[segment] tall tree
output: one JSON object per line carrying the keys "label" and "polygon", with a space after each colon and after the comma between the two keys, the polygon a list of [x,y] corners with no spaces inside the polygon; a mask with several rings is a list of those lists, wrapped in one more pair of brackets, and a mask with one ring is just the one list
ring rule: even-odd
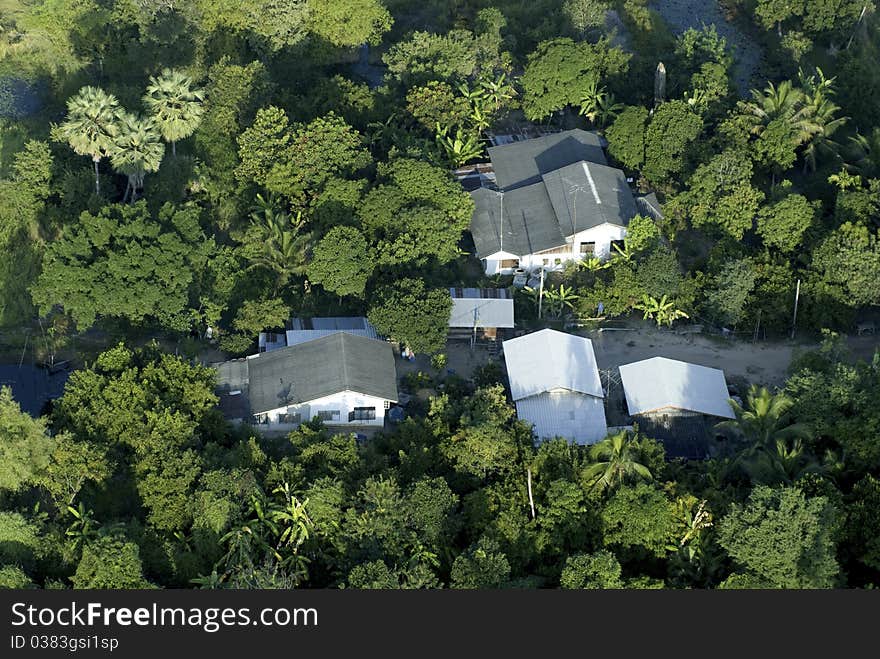
{"label": "tall tree", "polygon": [[123,112],[118,115],[119,119],[118,130],[110,148],[110,157],[112,165],[119,172],[128,176],[128,183],[123,202],[130,196],[132,204],[136,199],[138,190],[142,189],[145,173],[157,172],[164,155],[164,146],[161,141],[157,123],[151,118],[142,118],[132,114]]}
{"label": "tall tree", "polygon": [[92,158],[94,166],[96,193],[100,194],[99,163],[103,157],[110,156],[114,149],[115,141],[120,131],[119,118],[120,105],[116,97],[96,87],[88,86],[81,88],[78,93],[67,101],[68,114],[67,119],[60,126],[61,133],[75,152],[80,155],[87,155]]}
{"label": "tall tree", "polygon": [[176,142],[192,135],[201,122],[204,111],[205,92],[201,89],[193,87],[193,80],[182,70],[165,68],[158,76],[151,76],[144,98],[145,105],[155,121],[164,140],[171,143],[173,156],[176,156]]}
{"label": "tall tree", "polygon": [[584,470],[582,477],[589,487],[598,491],[614,488],[630,480],[653,480],[653,475],[648,467],[642,461],[641,448],[638,443],[636,436],[627,431],[621,431],[593,445],[590,449],[590,457],[593,463]]}

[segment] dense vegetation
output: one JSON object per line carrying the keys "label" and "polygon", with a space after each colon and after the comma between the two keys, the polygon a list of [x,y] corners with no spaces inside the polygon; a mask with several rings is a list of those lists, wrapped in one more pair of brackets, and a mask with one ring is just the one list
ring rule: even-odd
{"label": "dense vegetation", "polygon": [[[421,0],[192,0],[6,0],[0,4],[0,315],[5,350],[18,356],[31,332],[41,332],[40,357],[103,340],[44,419],[24,415],[5,389],[0,395],[0,585],[11,587],[509,587],[863,587],[880,583],[880,390],[878,363],[849,360],[836,331],[849,331],[880,302],[880,76],[874,3],[848,0],[732,0],[726,3],[767,51],[761,75],[748,98],[739,98],[733,81],[734,53],[712,27],[675,37],[643,0]],[[770,339],[789,334],[795,288],[800,280],[799,332],[826,333],[822,349],[799,356],[783,391],[751,390],[725,431],[730,443],[714,461],[666,462],[661,445],[640,433],[616,435],[589,449],[556,440],[537,446],[506,398],[499,373],[487,367],[470,382],[443,373],[409,380],[406,387],[441,392],[429,400],[414,399],[409,420],[364,444],[311,423],[282,440],[228,427],[215,408],[213,372],[193,363],[209,326],[228,355],[252,353],[257,334],[301,313],[366,314],[381,331],[421,353],[442,353],[451,285],[487,283],[466,234],[473,204],[447,170],[485,158],[485,132],[527,122],[603,130],[612,160],[663,201],[664,219],[633,219],[625,246],[608,262],[586,260],[547,282],[548,317],[636,314],[666,326],[685,318],[750,333],[757,321]],[[517,312],[526,324],[535,320],[535,305],[524,290]],[[614,6],[627,35],[609,32],[604,13]],[[654,84],[659,61],[667,70],[665,85]]]}

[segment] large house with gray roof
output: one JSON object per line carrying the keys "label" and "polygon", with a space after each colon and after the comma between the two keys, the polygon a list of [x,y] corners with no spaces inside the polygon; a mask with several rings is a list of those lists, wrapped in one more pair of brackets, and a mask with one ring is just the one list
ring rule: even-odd
{"label": "large house with gray roof", "polygon": [[622,170],[608,166],[599,137],[594,133],[581,130],[570,130],[537,138],[491,147],[489,151],[495,178],[494,187],[479,187],[470,193],[476,205],[470,228],[477,252],[487,274],[508,274],[520,267],[527,270],[542,267],[551,270],[561,269],[566,261],[590,257],[607,258],[614,243],[623,241],[629,220],[649,206],[637,203]]}
{"label": "large house with gray roof", "polygon": [[398,400],[397,381],[392,347],[388,342],[344,332],[336,332],[313,340],[214,365],[218,373],[217,393],[220,399],[219,407],[228,420],[251,423],[264,430],[289,430],[317,416],[330,426],[383,426],[387,409]]}

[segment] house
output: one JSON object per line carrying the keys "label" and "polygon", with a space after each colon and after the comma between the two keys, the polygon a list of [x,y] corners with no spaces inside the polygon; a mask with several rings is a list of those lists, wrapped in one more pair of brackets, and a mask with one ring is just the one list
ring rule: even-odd
{"label": "house", "polygon": [[489,148],[496,186],[484,185],[471,191],[475,206],[470,228],[477,256],[482,260],[486,274],[509,274],[520,268],[525,269],[544,267],[550,270],[560,270],[566,261],[593,256],[604,259],[611,253],[613,244],[622,244],[630,218],[651,210],[656,198],[638,204],[622,170],[608,166],[599,137],[594,133],[581,130],[571,130]]}
{"label": "house", "polygon": [[449,339],[474,339],[478,338],[495,341],[499,336],[499,330],[512,329],[514,325],[514,301],[507,288],[449,288],[452,301],[452,309],[449,322]]}
{"label": "house", "polygon": [[516,406],[518,418],[533,423],[536,436],[543,438],[563,437],[579,444],[592,444],[604,438],[607,433],[604,405],[604,394],[592,344],[589,339],[549,329],[545,329],[503,342],[503,350],[509,378],[511,394]]}
{"label": "house", "polygon": [[365,317],[324,317],[322,318],[292,318],[289,324],[289,328],[284,333],[266,332],[261,332],[258,339],[258,352],[266,352],[289,346],[295,345],[340,332],[375,339],[379,338],[378,333]]}
{"label": "house", "polygon": [[392,346],[387,342],[339,331],[313,340],[217,364],[219,405],[225,416],[232,421],[252,423],[265,430],[288,430],[317,416],[331,426],[383,426],[387,409],[398,400],[397,383]]}
{"label": "house", "polygon": [[724,374],[722,370],[662,357],[656,357],[618,367],[629,414],[647,435],[664,443],[669,457],[706,457],[708,442],[714,434],[713,427],[717,422],[735,417],[729,402],[730,397]]}

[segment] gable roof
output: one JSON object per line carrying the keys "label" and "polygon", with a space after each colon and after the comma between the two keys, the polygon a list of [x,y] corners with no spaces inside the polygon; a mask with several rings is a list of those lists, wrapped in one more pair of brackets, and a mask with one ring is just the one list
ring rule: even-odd
{"label": "gable roof", "polygon": [[653,358],[620,366],[619,369],[630,415],[644,414],[665,408],[674,408],[724,418],[734,418],[729,402],[729,394],[723,371],[686,362],[660,357]]}
{"label": "gable roof", "polygon": [[557,389],[565,389],[600,398],[604,396],[591,340],[586,338],[550,329],[544,329],[515,339],[503,341],[503,348],[510,384],[512,397],[514,401]]}
{"label": "gable roof", "polygon": [[514,328],[514,300],[509,297],[506,289],[449,288],[453,306],[450,314],[449,327],[454,328]]}
{"label": "gable roof", "polygon": [[535,138],[492,147],[487,150],[493,165],[498,187],[504,191],[540,182],[542,175],[578,161],[586,161],[603,164],[607,164],[600,140],[596,133],[575,129]]}
{"label": "gable roof", "polygon": [[561,231],[566,237],[605,223],[621,226],[626,226],[631,218],[638,214],[636,203],[622,170],[599,164],[582,161],[545,174],[543,180]]}
{"label": "gable roof", "polygon": [[391,346],[386,342],[341,332],[337,332],[327,336],[292,346],[217,365],[219,389],[228,395],[233,390],[242,390],[249,401],[250,412],[254,414],[314,400],[344,391],[351,391],[393,401],[398,399],[395,365]]}

